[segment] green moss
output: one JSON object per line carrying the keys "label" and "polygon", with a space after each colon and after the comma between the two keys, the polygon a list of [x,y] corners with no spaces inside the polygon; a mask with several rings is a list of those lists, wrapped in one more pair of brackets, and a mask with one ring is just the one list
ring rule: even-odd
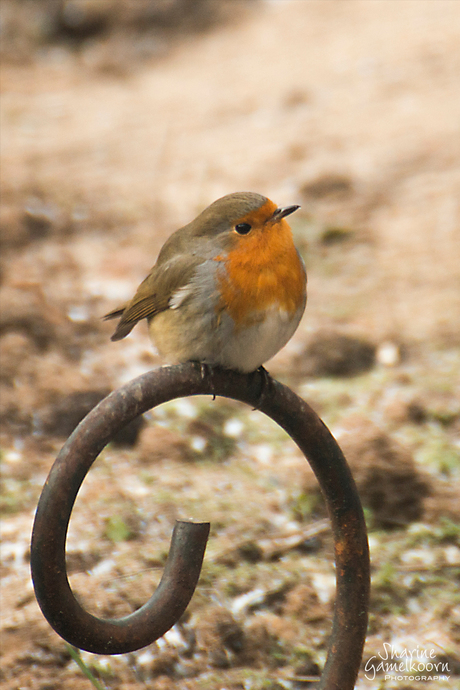
{"label": "green moss", "polygon": [[299,522],[305,522],[311,519],[312,515],[324,504],[324,500],[318,490],[307,493],[301,492],[294,496],[289,503],[289,511],[292,518],[293,519]]}
{"label": "green moss", "polygon": [[452,520],[446,516],[441,516],[438,523],[434,525],[417,524],[413,525],[408,535],[407,545],[410,547],[418,546],[429,547],[442,544],[452,544],[460,546],[460,524]]}
{"label": "green moss", "polygon": [[392,562],[386,560],[372,579],[371,596],[371,604],[370,609],[374,613],[397,615],[404,615],[407,611],[407,596],[406,587],[402,585],[401,579]]}
{"label": "green moss", "polygon": [[36,494],[36,490],[31,487],[28,481],[24,480],[22,481],[11,478],[4,478],[0,484],[0,515],[11,515],[26,510],[35,503],[38,498]]}
{"label": "green moss", "polygon": [[106,519],[105,528],[105,537],[115,543],[129,540],[133,536],[133,532],[120,515],[115,515]]}
{"label": "green moss", "polygon": [[423,463],[429,465],[446,477],[450,477],[460,472],[460,450],[452,444],[442,429],[437,428],[433,428],[428,431],[424,444],[417,453],[417,459]]}

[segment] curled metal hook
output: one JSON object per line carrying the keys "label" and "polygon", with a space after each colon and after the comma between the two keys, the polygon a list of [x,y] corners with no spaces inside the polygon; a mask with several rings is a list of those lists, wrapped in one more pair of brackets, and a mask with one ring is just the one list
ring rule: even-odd
{"label": "curled metal hook", "polygon": [[43,613],[54,630],[70,643],[82,649],[101,654],[118,654],[136,650],[157,640],[179,619],[190,601],[198,580],[209,531],[209,523],[178,522],[174,529],[169,556],[161,582],[151,598],[142,608],[128,616],[114,620],[99,619],[85,611],[75,598],[68,582],[65,563],[65,543],[70,516],[79,488],[97,456],[120,428],[145,411],[175,398],[201,394],[219,395],[243,402],[260,410],[280,425],[293,439],[307,458],[319,482],[326,500],[331,521],[335,547],[337,590],[334,618],[325,668],[318,687],[324,690],[352,690],[359,670],[366,633],[369,595],[369,553],[363,512],[352,476],[338,445],[325,425],[307,404],[287,387],[270,378],[266,373],[245,375],[216,368],[203,377],[199,366],[189,363],[155,370],[137,378],[108,396],[83,420],[64,445],[48,477],[39,502],[32,535],[31,566],[36,596]]}

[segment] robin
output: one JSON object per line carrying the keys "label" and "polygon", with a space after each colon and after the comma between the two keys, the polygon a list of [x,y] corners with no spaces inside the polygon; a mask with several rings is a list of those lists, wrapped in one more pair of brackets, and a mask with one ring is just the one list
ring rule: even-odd
{"label": "robin", "polygon": [[169,362],[197,361],[204,365],[218,366],[246,373],[253,372],[274,356],[291,338],[298,326],[306,305],[306,273],[304,264],[294,244],[291,230],[285,218],[298,209],[298,204],[279,208],[269,199],[256,193],[238,192],[220,198],[208,207],[193,221],[173,233],[161,249],[156,263],[128,304],[107,314],[105,320],[121,317],[111,341],[116,341],[126,337],[139,320],[147,318],[150,335],[160,354]]}

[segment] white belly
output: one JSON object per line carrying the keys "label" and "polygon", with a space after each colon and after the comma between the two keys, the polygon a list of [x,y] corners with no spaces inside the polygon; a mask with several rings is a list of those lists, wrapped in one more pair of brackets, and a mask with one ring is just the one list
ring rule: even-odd
{"label": "white belly", "polygon": [[264,320],[241,330],[235,330],[226,340],[219,355],[219,361],[215,363],[225,367],[245,372],[252,372],[273,357],[289,340],[297,328],[303,313],[304,309],[299,309],[297,313],[293,316],[274,306],[266,312]]}

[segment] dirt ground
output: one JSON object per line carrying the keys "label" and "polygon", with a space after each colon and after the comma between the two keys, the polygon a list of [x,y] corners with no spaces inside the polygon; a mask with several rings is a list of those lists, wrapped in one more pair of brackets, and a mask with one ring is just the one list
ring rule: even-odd
{"label": "dirt ground", "polygon": [[[277,1],[97,0],[4,0],[2,7],[0,381],[2,495],[1,687],[7,690],[85,689],[93,687],[44,619],[35,601],[29,569],[31,527],[39,494],[57,452],[78,421],[109,391],[161,363],[151,346],[143,323],[126,340],[111,344],[112,325],[100,317],[132,295],[169,234],[222,194],[245,189],[265,194],[281,205],[301,203],[291,223],[309,275],[309,304],[297,334],[266,368],[306,399],[330,426],[352,467],[368,519],[373,581],[369,631],[357,688],[460,688],[460,92],[460,3],[456,0],[281,0]],[[322,498],[304,457],[283,432],[257,412],[223,399],[183,399],[161,407],[102,452],[78,496],[67,543],[70,583],[87,608],[101,616],[122,616],[145,603],[159,579],[175,518],[210,519],[212,530],[200,584],[182,622],[156,644],[132,654],[110,657],[81,653],[102,688],[117,690],[311,688],[324,666],[335,591],[332,542]],[[386,645],[392,645],[394,662],[417,649],[430,654],[448,678],[419,681],[412,671],[392,678],[371,671]]]}

